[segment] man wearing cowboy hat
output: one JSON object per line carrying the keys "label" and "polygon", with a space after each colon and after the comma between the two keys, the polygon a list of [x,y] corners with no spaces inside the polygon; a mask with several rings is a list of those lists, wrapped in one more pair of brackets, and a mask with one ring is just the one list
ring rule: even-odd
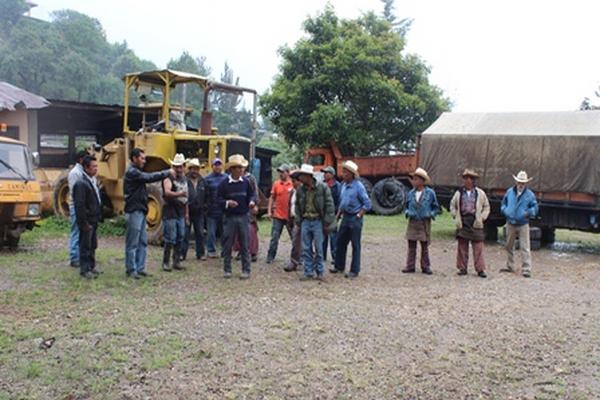
{"label": "man wearing cowboy hat", "polygon": [[239,279],[250,279],[251,263],[249,248],[249,211],[254,208],[256,201],[256,195],[253,186],[247,177],[243,176],[244,169],[248,166],[248,162],[243,155],[236,154],[229,157],[227,167],[230,172],[229,177],[221,183],[217,189],[217,203],[221,206],[224,211],[224,246],[223,250],[224,264],[224,278],[232,278],[232,249],[236,235],[239,239],[242,264],[242,272]]}
{"label": "man wearing cowboy hat", "polygon": [[223,210],[220,204],[217,203],[217,189],[222,182],[228,179],[228,175],[223,172],[223,163],[221,159],[215,158],[212,162],[212,172],[205,177],[208,190],[207,197],[207,241],[206,241],[208,256],[210,258],[217,258],[217,237],[221,237],[221,247],[223,243]]}
{"label": "man wearing cowboy hat", "polygon": [[456,237],[458,241],[457,260],[458,275],[467,275],[467,271],[469,254],[469,243],[471,243],[474,260],[474,266],[479,277],[486,278],[485,265],[483,253],[483,243],[485,238],[484,223],[490,212],[490,207],[488,199],[484,191],[476,186],[476,182],[479,176],[476,172],[470,169],[465,169],[462,174],[463,182],[463,187],[458,190],[454,195],[450,203],[450,212],[454,219],[457,227]]}
{"label": "man wearing cowboy hat", "polygon": [[502,272],[514,272],[514,248],[517,235],[521,251],[522,265],[522,273],[524,277],[531,277],[531,271],[530,239],[529,232],[529,219],[535,217],[538,212],[538,204],[534,193],[527,187],[527,183],[531,180],[525,171],[521,171],[515,176],[513,175],[516,184],[507,190],[501,204],[501,211],[506,219],[506,241],[507,261],[506,268],[499,270]]}
{"label": "man wearing cowboy hat", "polygon": [[322,281],[324,276],[323,253],[323,236],[335,228],[335,213],[333,201],[330,191],[326,184],[317,181],[314,177],[313,165],[303,164],[298,172],[298,178],[303,184],[296,190],[295,217],[295,224],[300,227],[303,251],[304,274],[301,280],[310,280],[316,278]]}
{"label": "man wearing cowboy hat", "polygon": [[186,269],[180,264],[184,238],[186,230],[186,225],[189,221],[188,198],[188,187],[187,180],[184,174],[184,168],[186,161],[184,155],[177,153],[171,163],[172,167],[175,171],[175,177],[168,177],[162,181],[164,205],[162,210],[164,246],[162,267],[164,271],[171,272],[170,258],[172,252],[172,268],[176,270]]}
{"label": "man wearing cowboy hat", "polygon": [[295,224],[295,215],[296,195],[297,191],[302,184],[303,183],[299,180],[300,174],[297,170],[290,172],[293,185],[293,189],[290,196],[288,225],[292,230],[292,244],[290,252],[290,259],[283,271],[290,272],[297,270],[298,266],[302,265],[302,242],[300,226]]}
{"label": "man wearing cowboy hat", "polygon": [[145,263],[147,252],[147,242],[146,215],[148,212],[148,197],[146,184],[160,181],[169,176],[174,176],[176,172],[172,169],[167,169],[159,172],[149,173],[143,171],[146,161],[146,157],[144,151],[139,148],[133,148],[130,153],[130,159],[131,163],[125,173],[123,186],[125,205],[126,237],[125,240],[125,255],[126,275],[131,278],[139,279],[150,275],[145,272]]}
{"label": "man wearing cowboy hat", "polygon": [[431,222],[440,211],[440,208],[434,190],[426,186],[430,183],[430,179],[426,171],[422,168],[418,168],[411,174],[413,189],[407,194],[407,202],[405,214],[409,220],[406,233],[406,237],[408,241],[408,252],[406,266],[402,271],[404,273],[415,273],[417,246],[417,242],[421,242],[421,269],[423,274],[432,275],[428,250],[428,246],[431,240]]}
{"label": "man wearing cowboy hat", "polygon": [[185,260],[189,246],[189,237],[193,228],[195,239],[195,251],[197,259],[202,260],[206,259],[204,243],[204,226],[207,202],[206,200],[207,192],[207,187],[205,179],[200,174],[200,163],[197,158],[193,158],[187,163],[188,171],[187,177],[188,191],[188,200],[189,222],[186,228],[186,233],[184,237],[181,259]]}
{"label": "man wearing cowboy hat", "polygon": [[270,196],[268,202],[268,206],[267,217],[272,220],[271,238],[266,261],[267,264],[272,263],[276,256],[279,240],[283,229],[285,226],[291,240],[292,236],[292,232],[287,223],[289,216],[289,209],[288,209],[290,194],[293,189],[293,185],[289,176],[290,169],[288,165],[284,164],[277,168],[280,179],[273,183]]}
{"label": "man wearing cowboy hat", "polygon": [[344,275],[348,278],[357,278],[360,272],[361,254],[361,238],[364,214],[371,209],[371,202],[364,186],[358,179],[359,175],[357,164],[349,160],[344,162],[342,174],[343,180],[340,196],[340,204],[337,213],[337,219],[342,218],[337,237],[335,263],[335,267],[329,270],[332,273],[343,273],[345,269],[347,248],[350,241],[352,245],[352,258],[350,271]]}

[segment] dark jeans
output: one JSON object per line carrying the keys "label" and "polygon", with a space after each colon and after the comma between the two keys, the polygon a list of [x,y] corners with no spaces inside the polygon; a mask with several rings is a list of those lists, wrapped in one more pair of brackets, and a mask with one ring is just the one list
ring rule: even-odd
{"label": "dark jeans", "polygon": [[331,250],[331,258],[334,263],[337,249],[337,233],[338,235],[337,229],[324,236],[323,247],[323,258],[326,262],[327,258],[327,250],[329,246]]}
{"label": "dark jeans", "polygon": [[79,252],[80,272],[82,275],[90,271],[95,268],[96,263],[95,258],[95,253],[97,246],[97,236],[96,232],[97,228],[97,224],[93,224],[89,230],[79,229]]}
{"label": "dark jeans", "polygon": [[335,268],[340,271],[344,271],[348,244],[352,243],[352,258],[350,272],[357,274],[360,274],[361,250],[361,238],[363,223],[363,218],[359,218],[355,215],[348,214],[344,214],[337,235],[337,245],[335,261]]}
{"label": "dark jeans", "polygon": [[190,224],[186,228],[186,234],[185,234],[182,246],[182,255],[185,259],[187,256],[187,252],[189,248],[189,244],[192,230],[193,228],[195,239],[195,248],[196,258],[200,258],[205,255],[204,238],[204,223],[205,221],[204,214],[200,213],[196,214],[190,213]]}
{"label": "dark jeans", "polygon": [[[406,270],[415,270],[416,266],[417,250],[417,241],[408,240],[408,250],[406,266]],[[428,248],[429,243],[424,241],[420,241],[421,247],[421,262],[420,260],[421,269],[424,270],[430,268],[430,262]]]}
{"label": "dark jeans", "polygon": [[[215,216],[207,216],[207,250],[210,255],[216,255],[217,247],[217,237],[221,237],[221,244],[223,248],[224,239],[223,230],[223,216],[213,217]],[[223,249],[222,250],[222,256],[223,254]]]}
{"label": "dark jeans", "polygon": [[290,240],[292,240],[292,233],[291,228],[288,224],[286,220],[276,218],[272,218],[272,222],[271,237],[267,258],[272,261],[276,256],[278,245],[279,240],[284,227],[285,227],[290,237]]}
{"label": "dark jeans", "polygon": [[224,225],[223,229],[224,235],[224,244],[223,248],[224,266],[224,271],[229,273],[233,270],[231,264],[232,258],[232,248],[237,235],[239,240],[242,265],[242,271],[245,272],[250,273],[251,269],[251,263],[249,251],[249,218],[247,214],[242,215],[227,215],[223,217]]}

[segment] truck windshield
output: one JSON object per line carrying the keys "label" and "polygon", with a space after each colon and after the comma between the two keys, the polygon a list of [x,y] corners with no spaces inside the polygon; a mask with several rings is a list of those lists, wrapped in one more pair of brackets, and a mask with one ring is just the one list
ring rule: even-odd
{"label": "truck windshield", "polygon": [[34,179],[32,172],[32,162],[30,153],[26,146],[20,144],[6,143],[0,142],[0,179],[12,179],[21,180],[23,179],[19,174],[28,179]]}

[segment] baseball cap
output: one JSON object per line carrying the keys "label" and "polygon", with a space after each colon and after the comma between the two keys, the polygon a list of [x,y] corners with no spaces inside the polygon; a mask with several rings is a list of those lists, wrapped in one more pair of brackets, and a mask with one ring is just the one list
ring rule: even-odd
{"label": "baseball cap", "polygon": [[219,158],[215,158],[212,162],[212,164],[213,166],[217,164],[223,164],[222,160]]}

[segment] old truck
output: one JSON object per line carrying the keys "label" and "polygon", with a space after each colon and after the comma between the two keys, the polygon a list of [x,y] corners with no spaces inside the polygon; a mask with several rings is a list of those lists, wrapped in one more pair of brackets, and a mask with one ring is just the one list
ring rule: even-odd
{"label": "old truck", "polygon": [[317,172],[328,166],[333,166],[336,171],[336,175],[341,178],[343,163],[347,160],[352,160],[359,166],[360,178],[370,196],[374,213],[382,215],[391,215],[403,212],[405,205],[407,192],[410,187],[409,174],[416,169],[418,162],[418,150],[416,153],[389,155],[365,156],[354,157],[344,154],[335,142],[331,142],[329,147],[323,147],[311,148],[306,151],[303,162],[313,165]]}
{"label": "old truck", "polygon": [[[212,162],[216,157],[225,160],[233,154],[242,154],[252,162],[252,172],[257,178],[260,188],[270,187],[270,155],[256,150],[254,133],[250,138],[234,134],[215,134],[212,125],[212,114],[210,110],[210,92],[217,91],[240,95],[247,92],[253,96],[255,119],[256,113],[256,94],[254,90],[212,81],[202,76],[171,70],[158,70],[127,74],[124,78],[125,88],[123,118],[123,135],[102,146],[91,149],[97,156],[99,163],[98,177],[107,214],[122,214],[124,209],[123,178],[129,161],[128,154],[135,146],[145,150],[147,162],[144,170],[151,172],[168,168],[176,153],[182,153],[188,158],[199,158],[202,167],[200,172],[204,175],[210,172]],[[149,243],[158,244],[162,239],[162,192],[159,184],[149,185],[149,211],[147,217]],[[200,127],[192,127],[186,124],[186,117],[194,109],[188,104],[175,102],[181,93],[174,94],[175,90],[187,85],[198,87],[204,94]],[[57,214],[68,215],[68,189],[65,172],[54,187],[54,207]],[[130,118],[131,104],[138,101],[137,110],[142,110],[142,119]],[[266,197],[261,194],[261,203],[266,204]],[[257,122],[253,120],[253,130]]]}
{"label": "old truck", "polygon": [[37,158],[23,142],[0,136],[0,246],[7,246],[13,249],[17,247],[22,233],[26,230],[31,230],[40,218],[40,206],[42,199],[40,187],[33,173],[33,168]]}
{"label": "old truck", "polygon": [[497,238],[498,227],[504,225],[505,221],[500,211],[501,202],[506,189],[514,185],[513,175],[524,169],[533,179],[529,187],[535,192],[540,208],[539,216],[530,224],[538,228],[538,234],[532,236],[532,242],[539,239],[539,229],[541,229],[541,242],[553,242],[555,228],[563,228],[600,233],[600,111],[578,111],[574,112],[504,113],[445,113],[422,134],[420,153],[422,166],[428,171],[441,203],[448,207],[452,194],[461,184],[460,172],[467,167],[474,169],[481,175],[479,186],[485,190],[490,200],[492,211],[486,225],[488,239]]}

